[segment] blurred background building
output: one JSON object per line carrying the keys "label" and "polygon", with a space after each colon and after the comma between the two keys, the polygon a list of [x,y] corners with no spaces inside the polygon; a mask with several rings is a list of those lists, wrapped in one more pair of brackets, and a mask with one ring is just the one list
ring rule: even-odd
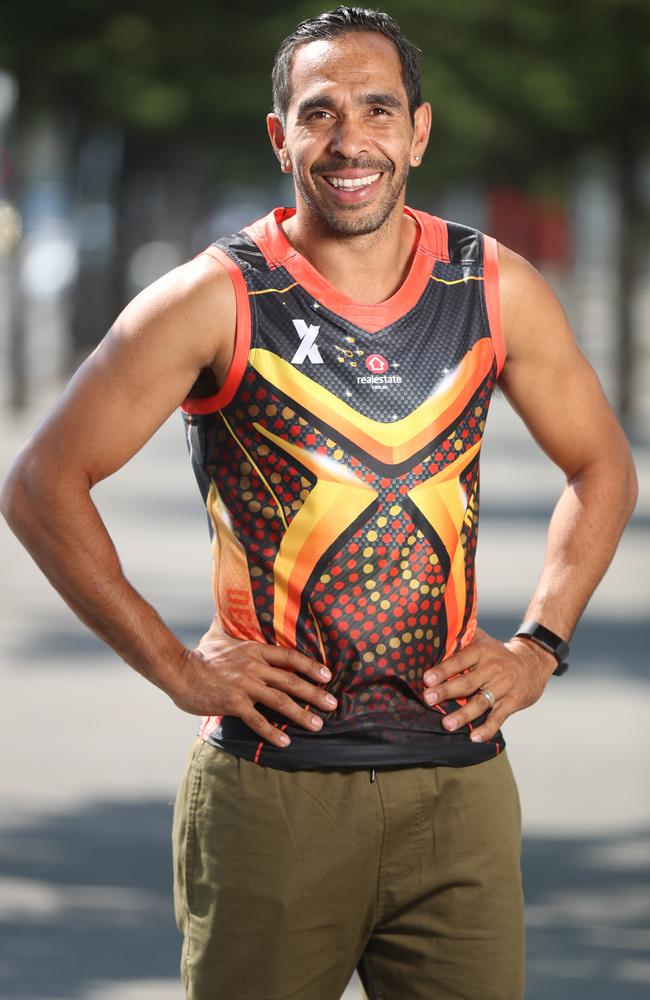
{"label": "blurred background building", "polygon": [[[269,75],[275,46],[300,18],[323,9],[323,5],[244,0],[232,6],[217,0],[108,2],[99,4],[3,2],[0,8],[0,240],[2,405],[20,409],[45,381],[69,373],[100,339],[127,300],[157,276],[292,195],[279,174],[265,135],[264,116],[270,105]],[[644,436],[650,414],[649,273],[650,131],[650,8],[645,0],[574,0],[569,9],[557,0],[477,0],[459,5],[398,0],[391,7],[404,29],[422,47],[424,93],[433,105],[433,133],[423,167],[412,177],[410,199],[418,207],[483,229],[524,255],[550,277],[570,313],[577,335],[595,364],[608,393],[632,436]]]}
{"label": "blurred background building", "polygon": [[[410,204],[486,231],[531,260],[551,280],[635,447],[643,495],[615,562],[580,624],[570,674],[549,686],[539,705],[506,723],[509,749],[522,794],[529,959],[528,1000],[635,1000],[646,996],[650,982],[650,814],[645,769],[650,749],[648,527],[650,523],[650,3],[646,0],[553,0],[397,0],[385,5],[423,52],[423,90],[433,109],[433,131],[423,165],[410,178]],[[0,463],[4,468],[64,381],[99,341],[127,301],[156,277],[276,206],[293,200],[291,186],[280,174],[265,133],[273,55],[279,42],[301,18],[328,8],[326,3],[199,0],[0,1],[0,416]],[[8,531],[3,529],[0,613],[2,811],[0,826],[0,1000],[181,1000],[169,878],[171,803],[195,722],[132,674],[71,615]],[[128,466],[94,492],[130,579],[188,644],[196,642],[211,616],[206,520],[185,458],[180,421],[174,417]],[[541,567],[546,523],[562,481],[496,395],[486,436],[479,568],[482,624],[496,636],[511,635]],[[361,997],[358,981],[351,983],[346,1000]]]}

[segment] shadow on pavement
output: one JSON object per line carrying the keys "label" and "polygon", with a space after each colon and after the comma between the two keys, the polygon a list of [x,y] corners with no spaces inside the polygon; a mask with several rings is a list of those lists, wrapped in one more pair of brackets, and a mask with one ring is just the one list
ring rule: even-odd
{"label": "shadow on pavement", "polygon": [[[129,982],[148,979],[178,981],[179,936],[174,925],[171,896],[170,836],[172,808],[166,801],[92,803],[79,811],[41,818],[33,825],[9,831],[0,847],[0,874],[3,917],[0,921],[0,996],[2,1000],[84,998],[95,981]],[[650,979],[648,871],[650,867],[649,831],[591,839],[525,839],[522,860],[527,902],[528,946],[528,1000],[639,1000],[647,996]]]}
{"label": "shadow on pavement", "polygon": [[172,805],[164,801],[92,803],[79,811],[39,818],[33,826],[11,830],[0,841],[1,912],[0,929],[0,996],[5,1000],[65,998],[83,998],[94,980],[120,981],[152,978],[178,980],[180,937],[174,923],[171,884],[171,833]]}
{"label": "shadow on pavement", "polygon": [[[590,839],[552,839],[525,838],[522,859],[526,904],[528,974],[526,1000],[644,1000],[650,995],[650,834],[649,830]],[[612,808],[604,800],[603,809]]]}

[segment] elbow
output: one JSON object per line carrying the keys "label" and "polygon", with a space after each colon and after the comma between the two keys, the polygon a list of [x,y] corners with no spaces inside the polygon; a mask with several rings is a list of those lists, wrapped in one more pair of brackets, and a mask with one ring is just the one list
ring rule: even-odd
{"label": "elbow", "polygon": [[621,533],[632,516],[639,496],[639,486],[637,473],[632,454],[625,441],[623,446],[600,454],[593,462],[582,465],[580,469],[567,476],[567,483],[577,489],[580,494],[584,488],[588,491],[595,490],[600,496],[603,507],[618,524]]}
{"label": "elbow", "polygon": [[620,455],[618,461],[609,469],[608,480],[610,487],[608,491],[612,502],[619,514],[622,530],[626,527],[632,516],[636,506],[639,494],[639,485],[636,467],[630,450],[628,449],[626,454]]}
{"label": "elbow", "polygon": [[[28,442],[19,453],[10,468],[0,490],[0,511],[11,529],[21,540],[33,524],[42,517],[43,506],[52,507],[51,487],[54,477],[48,466],[46,455],[40,450],[36,449]],[[47,491],[43,484],[49,484]],[[47,499],[43,496],[47,492]]]}
{"label": "elbow", "polygon": [[29,511],[31,503],[30,475],[26,467],[27,463],[19,457],[14,463],[2,484],[0,492],[0,512],[11,529],[18,534],[20,524],[24,522]]}
{"label": "elbow", "polygon": [[79,508],[80,498],[87,497],[90,489],[89,478],[79,470],[67,468],[63,474],[58,460],[50,460],[45,450],[28,444],[16,458],[0,488],[0,512],[13,532],[24,542],[38,527],[51,522],[61,516],[72,517]]}

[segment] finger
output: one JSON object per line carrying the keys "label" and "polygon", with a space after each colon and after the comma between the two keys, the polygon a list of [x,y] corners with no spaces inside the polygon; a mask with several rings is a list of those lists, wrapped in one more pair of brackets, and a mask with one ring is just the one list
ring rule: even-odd
{"label": "finger", "polygon": [[300,706],[284,691],[260,683],[248,686],[247,691],[253,702],[263,704],[278,712],[291,721],[310,731],[317,731],[321,729],[323,724],[322,718],[311,711]]}
{"label": "finger", "polygon": [[259,644],[258,648],[260,653],[267,662],[273,666],[300,672],[312,678],[319,683],[330,680],[332,676],[331,672],[327,666],[301,653],[295,649],[269,644]]}
{"label": "finger", "polygon": [[239,717],[247,726],[264,740],[277,747],[283,748],[290,744],[290,738],[277,727],[270,723],[243,694],[240,701],[238,700],[234,708],[230,710],[228,714]]}
{"label": "finger", "polygon": [[[481,692],[477,692],[462,708],[445,716],[443,720],[443,725],[445,729],[452,732],[457,730],[485,714],[485,713],[492,708],[487,698]],[[497,703],[495,700],[495,708]]]}
{"label": "finger", "polygon": [[289,693],[293,698],[319,707],[326,711],[332,711],[338,704],[336,697],[322,688],[314,685],[303,679],[296,674],[273,667],[263,667],[256,675],[269,686],[274,687]]}
{"label": "finger", "polygon": [[467,670],[475,666],[478,661],[478,650],[474,647],[474,643],[470,643],[467,647],[460,652],[448,658],[425,671],[423,675],[425,686],[432,686],[453,676],[460,672]]}
{"label": "finger", "polygon": [[459,670],[454,666],[456,661],[456,657],[451,657],[446,660],[425,671],[423,677],[425,688],[442,682]]}
{"label": "finger", "polygon": [[479,666],[475,668],[469,668],[464,672],[452,678],[448,681],[439,683],[433,688],[425,689],[424,698],[427,705],[434,705],[452,698],[468,697],[474,694],[483,682],[487,679]]}
{"label": "finger", "polygon": [[470,738],[473,742],[484,742],[493,739],[511,713],[506,710],[501,703],[497,709],[497,706],[490,712],[485,722],[471,731]]}

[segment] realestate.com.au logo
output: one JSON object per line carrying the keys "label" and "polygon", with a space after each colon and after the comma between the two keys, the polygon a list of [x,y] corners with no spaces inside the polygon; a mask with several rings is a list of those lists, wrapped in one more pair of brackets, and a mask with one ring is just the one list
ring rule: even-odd
{"label": "realestate.com.au logo", "polygon": [[366,358],[365,363],[367,369],[374,374],[382,374],[386,372],[389,366],[386,358],[378,354],[371,354]]}
{"label": "realestate.com.au logo", "polygon": [[395,374],[387,374],[389,367],[389,363],[386,358],[378,354],[374,353],[367,356],[365,360],[365,366],[370,374],[357,376],[357,384],[370,384],[372,388],[380,388],[390,384],[397,384],[402,382],[402,376]]}

